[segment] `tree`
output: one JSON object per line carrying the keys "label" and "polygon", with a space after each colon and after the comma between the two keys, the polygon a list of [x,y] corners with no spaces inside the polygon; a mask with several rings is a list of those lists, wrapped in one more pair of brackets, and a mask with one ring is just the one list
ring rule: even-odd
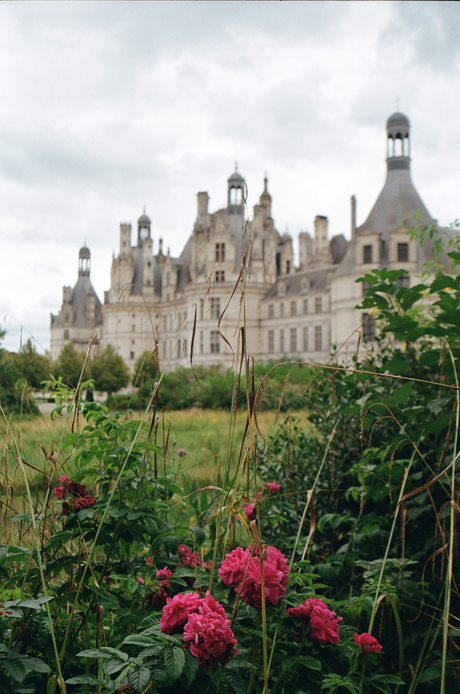
{"label": "tree", "polygon": [[85,380],[88,376],[88,364],[84,369],[85,359],[85,353],[75,349],[73,343],[68,343],[62,350],[52,368],[52,373],[56,378],[62,375],[64,383],[75,388],[76,388],[80,379]]}
{"label": "tree", "polygon": [[[22,387],[20,376],[14,365],[13,359],[14,355],[5,351],[3,348],[0,348],[0,406],[7,412],[18,412],[25,406],[26,410],[34,412],[38,411],[32,399],[30,401],[27,396],[27,389]],[[4,338],[5,331],[0,330],[0,341]]]}
{"label": "tree", "polygon": [[132,384],[137,387],[141,387],[141,384],[151,381],[158,380],[159,374],[156,356],[152,351],[148,350],[142,353],[135,362],[134,373],[132,379]]}
{"label": "tree", "polygon": [[90,369],[90,376],[95,382],[95,389],[112,393],[118,391],[119,389],[128,385],[130,378],[129,370],[121,356],[115,352],[114,348],[109,344],[92,363]]}
{"label": "tree", "polygon": [[25,379],[29,386],[35,389],[41,389],[41,383],[49,378],[50,368],[50,362],[47,356],[38,354],[36,348],[31,339],[29,339],[26,344],[22,347],[18,353],[12,355],[12,362],[18,373],[21,378]]}

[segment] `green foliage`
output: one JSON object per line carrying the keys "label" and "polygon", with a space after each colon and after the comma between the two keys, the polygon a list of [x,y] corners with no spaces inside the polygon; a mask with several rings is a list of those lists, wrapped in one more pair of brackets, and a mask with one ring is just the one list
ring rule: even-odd
{"label": "green foliage", "polygon": [[116,353],[113,347],[109,344],[94,360],[90,366],[90,376],[94,381],[96,390],[105,391],[112,393],[128,385],[129,381],[129,371],[124,361],[120,355]]}
{"label": "green foliage", "polygon": [[[15,355],[7,352],[2,348],[0,348],[0,405],[6,413],[17,412],[32,413],[36,413],[37,409],[33,399],[24,381],[15,366]],[[5,331],[0,330],[0,341],[4,338]]]}
{"label": "green foliage", "polygon": [[155,358],[155,353],[148,350],[143,352],[138,358],[135,363],[132,381],[133,385],[141,388],[144,383],[149,382],[153,383],[158,380],[160,374],[159,373],[158,364]]}
{"label": "green foliage", "polygon": [[81,378],[83,380],[88,377],[88,363],[85,364],[85,353],[75,349],[73,343],[68,343],[62,350],[52,367],[52,374],[56,379],[62,377],[62,381],[70,387],[76,388]]}
{"label": "green foliage", "polygon": [[25,380],[30,387],[37,390],[41,389],[41,383],[49,378],[51,365],[48,357],[37,353],[36,348],[30,338],[25,345],[20,349],[18,353],[12,356],[13,364],[21,378]]}

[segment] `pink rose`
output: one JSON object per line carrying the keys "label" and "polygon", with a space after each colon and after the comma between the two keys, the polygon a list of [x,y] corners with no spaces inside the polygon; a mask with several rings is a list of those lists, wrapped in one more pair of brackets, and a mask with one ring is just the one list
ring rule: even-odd
{"label": "pink rose", "polygon": [[363,652],[367,654],[372,653],[377,653],[382,650],[382,646],[375,637],[372,636],[368,633],[363,633],[359,635],[355,633],[353,637],[355,642],[359,647],[363,649]]}
{"label": "pink rose", "polygon": [[156,577],[162,580],[166,580],[166,581],[171,577],[172,573],[169,569],[165,567],[166,568],[161,569],[156,572]]}
{"label": "pink rose", "polygon": [[267,482],[265,485],[268,490],[272,493],[275,493],[279,491],[280,489],[280,485],[275,482]]}
{"label": "pink rose", "polygon": [[243,508],[245,512],[246,517],[248,521],[251,521],[256,519],[256,517],[254,513],[254,504],[252,503],[243,504]]}
{"label": "pink rose", "polygon": [[315,605],[319,605],[321,604],[326,606],[321,599],[317,598],[312,598],[305,600],[302,604],[297,607],[287,608],[287,614],[293,617],[298,618],[303,618],[301,617],[310,618],[312,610]]}
{"label": "pink rose", "polygon": [[224,584],[229,587],[233,585],[239,584],[243,577],[250,557],[250,552],[248,549],[244,550],[240,547],[227,554],[218,571],[218,574]]}
{"label": "pink rose", "polygon": [[202,600],[197,612],[191,613],[184,628],[184,644],[189,644],[191,653],[197,658],[199,663],[205,671],[224,664],[232,657],[239,653],[233,647],[237,642],[232,631],[229,627],[229,621],[222,606],[207,592],[206,597]]}
{"label": "pink rose", "polygon": [[196,611],[200,603],[200,598],[197,592],[191,593],[178,594],[172,598],[167,598],[166,604],[163,609],[163,615],[160,621],[161,631],[169,634],[176,627],[181,626],[187,622],[189,615]]}
{"label": "pink rose", "polygon": [[323,644],[331,643],[336,644],[339,642],[339,623],[343,619],[340,617],[336,617],[334,612],[328,609],[324,602],[313,606],[310,617],[310,622],[311,628],[310,637],[312,640],[316,640]]}
{"label": "pink rose", "polygon": [[146,563],[147,567],[150,567],[152,563],[152,557],[150,556],[148,557],[147,558]]}
{"label": "pink rose", "polygon": [[140,585],[144,585],[145,583],[145,582],[140,576],[136,576],[136,580],[139,584]]}

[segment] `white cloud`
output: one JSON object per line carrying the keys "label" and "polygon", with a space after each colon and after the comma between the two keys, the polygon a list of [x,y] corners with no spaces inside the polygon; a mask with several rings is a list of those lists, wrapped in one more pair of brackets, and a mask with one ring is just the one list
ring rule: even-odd
{"label": "white cloud", "polygon": [[264,171],[268,171],[275,220],[281,232],[288,226],[292,236],[310,226],[316,213],[328,215],[332,233],[348,232],[350,195],[358,196],[358,221],[363,221],[378,194],[385,177],[385,120],[395,108],[396,97],[412,123],[413,180],[431,213],[445,224],[458,217],[457,192],[460,184],[457,97],[459,90],[460,9],[456,2],[350,2],[230,2],[156,3],[114,2],[37,2],[0,4],[3,33],[0,51],[0,228],[2,236],[2,271],[0,275],[0,315],[8,314],[6,347],[18,348],[21,323],[48,345],[50,312],[60,308],[62,286],[76,281],[78,248],[86,241],[92,250],[92,279],[100,298],[109,286],[111,253],[117,249],[119,221],[135,221],[146,204],[156,244],[160,235],[177,255],[193,228],[197,191],[208,190],[213,210],[226,203],[226,180],[237,159],[248,184],[251,207],[261,193]]}

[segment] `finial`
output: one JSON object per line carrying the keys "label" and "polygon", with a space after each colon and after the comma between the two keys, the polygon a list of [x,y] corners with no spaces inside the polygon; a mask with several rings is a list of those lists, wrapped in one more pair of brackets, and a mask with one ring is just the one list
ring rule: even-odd
{"label": "finial", "polygon": [[143,213],[145,216],[146,212],[146,207],[144,204],[143,209]]}
{"label": "finial", "polygon": [[265,172],[264,183],[264,191],[265,193],[269,191],[267,191],[268,181],[267,172]]}
{"label": "finial", "polygon": [[235,165],[235,170],[237,173],[238,169],[238,163],[236,160]]}

